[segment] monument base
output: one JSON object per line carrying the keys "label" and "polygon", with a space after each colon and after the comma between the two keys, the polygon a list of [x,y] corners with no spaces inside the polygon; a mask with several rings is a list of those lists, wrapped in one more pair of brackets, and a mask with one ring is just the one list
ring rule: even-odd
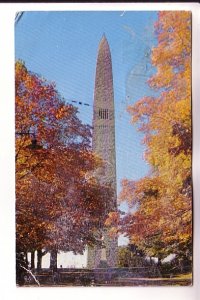
{"label": "monument base", "polygon": [[98,266],[98,268],[108,268],[109,266],[107,262],[107,260],[100,260],[100,262]]}

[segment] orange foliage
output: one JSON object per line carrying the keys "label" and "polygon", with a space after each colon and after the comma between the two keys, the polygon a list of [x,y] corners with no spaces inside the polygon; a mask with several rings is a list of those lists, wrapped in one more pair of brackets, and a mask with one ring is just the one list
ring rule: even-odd
{"label": "orange foliage", "polygon": [[[99,218],[104,219],[106,198],[110,192],[110,187],[101,185],[92,174],[101,163],[99,158],[94,155],[90,148],[90,142],[91,136],[90,127],[81,123],[76,114],[77,109],[60,98],[54,84],[49,83],[35,74],[28,71],[24,63],[17,61],[16,66],[16,226],[17,248],[21,251],[27,251],[56,248],[58,250],[71,250],[81,253],[87,243],[95,243],[94,233],[100,225]],[[30,146],[33,139],[37,140],[36,147]]]}

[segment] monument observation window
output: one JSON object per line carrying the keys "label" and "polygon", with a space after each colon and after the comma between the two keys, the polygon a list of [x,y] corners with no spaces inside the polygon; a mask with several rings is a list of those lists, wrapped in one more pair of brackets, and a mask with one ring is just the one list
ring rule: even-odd
{"label": "monument observation window", "polygon": [[108,109],[99,109],[99,118],[102,119],[108,119],[109,115],[108,113]]}

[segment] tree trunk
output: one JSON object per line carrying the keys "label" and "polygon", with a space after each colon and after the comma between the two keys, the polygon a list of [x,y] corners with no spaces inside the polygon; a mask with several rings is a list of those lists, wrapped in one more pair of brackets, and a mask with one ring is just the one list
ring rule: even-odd
{"label": "tree trunk", "polygon": [[35,251],[33,251],[35,250],[31,251],[31,269],[34,269],[35,267]]}
{"label": "tree trunk", "polygon": [[161,264],[161,257],[158,257],[158,262],[157,264],[160,268]]}
{"label": "tree trunk", "polygon": [[26,251],[25,256],[25,261],[27,268],[29,264],[28,259],[28,253]]}
{"label": "tree trunk", "polygon": [[42,264],[42,257],[43,255],[42,250],[37,250],[37,270],[41,270]]}
{"label": "tree trunk", "polygon": [[57,269],[57,249],[56,251],[55,249],[51,251],[50,256],[50,268],[54,270],[55,272]]}

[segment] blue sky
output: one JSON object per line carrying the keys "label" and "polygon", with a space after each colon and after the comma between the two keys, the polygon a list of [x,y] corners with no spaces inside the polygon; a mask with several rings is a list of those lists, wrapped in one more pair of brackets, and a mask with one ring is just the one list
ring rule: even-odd
{"label": "blue sky", "polygon": [[69,101],[76,100],[90,104],[91,106],[78,105],[80,118],[85,122],[91,124],[96,62],[98,45],[103,34],[105,33],[109,43],[111,50],[113,69],[114,88],[116,117],[116,143],[117,165],[118,193],[120,189],[120,181],[123,177],[137,179],[145,175],[148,167],[142,158],[143,147],[140,143],[142,137],[130,123],[130,116],[126,111],[126,106],[136,101],[145,95],[154,94],[145,83],[152,70],[149,57],[149,50],[156,42],[153,33],[153,24],[157,17],[157,12],[133,12],[129,11],[124,13],[119,11],[113,12],[91,12],[75,11],[73,12],[26,12],[16,25],[15,38],[16,59],[23,59],[28,69],[39,74],[48,80],[55,82],[58,90],[63,97]]}
{"label": "blue sky", "polygon": [[[137,132],[135,127],[130,124],[130,116],[126,111],[127,106],[135,102],[145,95],[154,95],[154,91],[150,90],[146,83],[149,76],[155,71],[150,64],[150,49],[157,43],[153,31],[153,25],[157,18],[157,12],[133,11],[124,12],[116,11],[92,11],[88,12],[80,11],[62,11],[58,12],[25,12],[22,17],[16,25],[15,32],[15,51],[16,59],[22,59],[25,63],[28,69],[39,74],[48,80],[56,83],[57,90],[64,98],[70,102],[73,100],[89,104],[90,106],[79,105],[79,115],[83,122],[91,124],[96,62],[98,45],[104,32],[110,45],[112,60],[114,85],[116,144],[117,170],[117,182],[118,194],[120,191],[120,182],[122,178],[138,179],[144,176],[148,171],[148,166],[143,159],[143,155],[144,147],[141,143],[142,135]],[[127,210],[125,204],[121,208]]]}

